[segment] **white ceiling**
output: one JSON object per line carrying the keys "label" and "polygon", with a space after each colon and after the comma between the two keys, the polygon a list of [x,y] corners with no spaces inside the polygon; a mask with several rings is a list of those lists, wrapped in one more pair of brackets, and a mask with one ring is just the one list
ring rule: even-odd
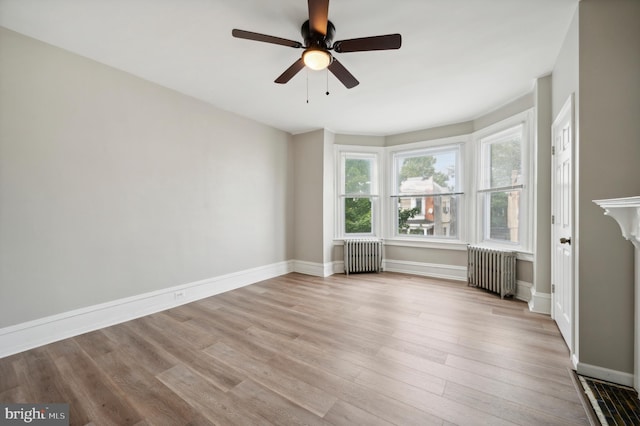
{"label": "white ceiling", "polygon": [[[579,0],[331,0],[328,16],[336,27],[335,40],[394,33],[402,33],[403,43],[401,50],[334,54],[361,83],[350,91],[329,74],[330,95],[326,97],[327,72],[303,70],[284,86],[272,81],[299,57],[303,50],[233,38],[230,31],[235,28],[301,41],[300,26],[308,18],[307,1],[299,0],[0,0],[0,25],[202,100],[221,108],[295,134],[321,128],[344,134],[387,135],[471,120],[531,91],[535,80],[551,71]],[[307,74],[309,101],[307,105]]]}

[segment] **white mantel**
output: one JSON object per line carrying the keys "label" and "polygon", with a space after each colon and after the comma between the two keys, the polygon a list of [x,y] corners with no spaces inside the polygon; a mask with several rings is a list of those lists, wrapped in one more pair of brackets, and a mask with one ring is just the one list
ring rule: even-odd
{"label": "white mantel", "polygon": [[621,229],[623,237],[632,242],[637,249],[640,249],[640,196],[634,197],[600,200],[593,201],[605,210],[605,214],[615,218]]}
{"label": "white mantel", "polygon": [[635,330],[634,334],[635,338],[634,351],[634,388],[640,392],[640,196],[624,198],[599,200],[592,201],[605,210],[605,214],[614,218],[618,223],[621,229],[623,237],[632,242],[635,247],[635,315]]}

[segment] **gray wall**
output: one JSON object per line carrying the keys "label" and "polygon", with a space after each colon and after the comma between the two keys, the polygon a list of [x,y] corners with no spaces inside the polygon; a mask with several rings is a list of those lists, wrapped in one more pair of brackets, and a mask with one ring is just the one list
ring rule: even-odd
{"label": "gray wall", "polygon": [[580,362],[633,373],[633,295],[634,269],[632,244],[623,239],[615,221],[603,215],[603,211],[592,200],[640,195],[640,31],[640,2],[636,0],[617,0],[607,1],[583,0],[579,6],[579,116],[577,198],[577,226],[579,309],[579,350]]}
{"label": "gray wall", "polygon": [[324,130],[320,130],[293,136],[294,164],[295,173],[294,178],[295,221],[294,232],[294,259],[302,261],[316,263],[324,263],[324,248],[322,243],[324,239],[324,231],[323,227],[324,199],[323,189],[324,183]]}
{"label": "gray wall", "polygon": [[430,248],[408,247],[387,245],[384,250],[385,258],[395,260],[423,263],[441,264],[455,266],[467,266],[467,252],[460,250],[447,250]]}
{"label": "gray wall", "polygon": [[538,79],[534,92],[536,109],[536,148],[534,154],[535,163],[534,182],[535,187],[534,238],[534,248],[533,281],[536,292],[551,294],[551,222],[550,218],[551,206],[551,152],[552,138],[551,133],[552,121],[552,79],[550,75]]}
{"label": "gray wall", "polygon": [[293,146],[295,161],[294,187],[295,211],[295,231],[294,260],[324,265],[330,263],[333,257],[334,219],[334,152],[335,134],[326,130],[319,130],[293,136]]}
{"label": "gray wall", "polygon": [[0,328],[83,307],[291,259],[293,255],[293,213],[291,136],[100,64],[0,28]]}
{"label": "gray wall", "polygon": [[385,146],[385,136],[373,136],[353,135],[335,134],[335,144],[340,145],[351,145],[368,146],[381,147]]}
{"label": "gray wall", "polygon": [[424,141],[470,134],[474,131],[473,122],[469,121],[467,122],[459,123],[433,128],[426,129],[395,135],[390,135],[385,138],[385,146],[393,146],[416,142]]}
{"label": "gray wall", "polygon": [[525,95],[506,104],[505,105],[478,118],[473,121],[473,131],[481,130],[514,115],[527,110],[535,106],[536,97],[535,96],[535,91],[532,92]]}
{"label": "gray wall", "polygon": [[326,130],[325,129],[323,137],[323,186],[322,190],[323,196],[323,220],[322,224],[323,230],[323,238],[322,242],[323,250],[323,264],[329,264],[332,262],[333,248],[333,241],[335,233],[334,219],[335,213],[335,176],[334,167],[335,159],[334,155],[335,134]]}
{"label": "gray wall", "polygon": [[[555,118],[558,114],[570,95],[574,94],[576,98],[576,109],[578,106],[578,100],[579,96],[578,89],[579,74],[578,41],[578,34],[579,14],[577,10],[570,25],[553,68],[552,75],[552,117]],[[578,113],[575,117],[578,118]]]}

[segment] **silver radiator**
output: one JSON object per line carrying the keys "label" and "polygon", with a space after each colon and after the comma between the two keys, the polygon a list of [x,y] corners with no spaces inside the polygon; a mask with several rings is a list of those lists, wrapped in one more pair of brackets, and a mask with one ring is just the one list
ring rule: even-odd
{"label": "silver radiator", "polygon": [[344,239],[344,264],[345,274],[360,272],[380,272],[382,264],[382,241],[377,239]]}
{"label": "silver radiator", "polygon": [[468,245],[468,285],[478,287],[498,294],[502,297],[515,295],[516,291],[516,253],[511,251],[506,251]]}

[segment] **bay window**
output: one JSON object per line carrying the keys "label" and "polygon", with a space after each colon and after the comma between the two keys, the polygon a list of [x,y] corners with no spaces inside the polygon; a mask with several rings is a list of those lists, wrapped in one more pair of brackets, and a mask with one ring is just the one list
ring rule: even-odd
{"label": "bay window", "polygon": [[505,248],[530,254],[533,231],[532,159],[532,122],[533,110],[529,110],[470,134],[388,147],[374,147],[350,145],[336,146],[336,238],[367,236],[384,238],[387,244],[400,246],[461,249],[467,244],[480,244]]}

